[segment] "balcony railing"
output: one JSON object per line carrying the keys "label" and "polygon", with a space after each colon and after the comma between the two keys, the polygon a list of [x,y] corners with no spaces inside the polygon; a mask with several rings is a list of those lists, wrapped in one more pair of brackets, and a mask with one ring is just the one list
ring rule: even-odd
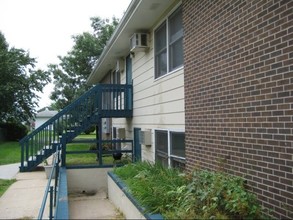
{"label": "balcony railing", "polygon": [[73,102],[42,125],[21,140],[20,139],[21,151],[21,162],[20,171],[30,171],[48,157],[55,151],[57,144],[62,144],[63,147],[70,141],[74,139],[78,135],[86,130],[90,125],[98,123],[100,118],[123,117],[132,117],[132,101],[133,97],[132,92],[132,85],[98,84]]}

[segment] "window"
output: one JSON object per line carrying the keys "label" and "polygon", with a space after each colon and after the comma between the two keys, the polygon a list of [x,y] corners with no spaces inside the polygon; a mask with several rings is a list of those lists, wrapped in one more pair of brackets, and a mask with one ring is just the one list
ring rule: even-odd
{"label": "window", "polygon": [[155,134],[155,138],[156,156],[156,161],[160,162],[164,165],[168,167],[168,132],[166,131],[156,131]]}
{"label": "window", "polygon": [[156,78],[163,75],[167,73],[167,54],[166,35],[166,22],[164,22],[158,29],[155,33],[155,60]]}
{"label": "window", "polygon": [[183,65],[183,38],[182,17],[182,12],[181,7],[170,16],[169,23],[169,70],[171,71]]}
{"label": "window", "polygon": [[182,14],[182,10],[180,6],[175,12],[174,12],[156,29],[154,34],[155,38],[155,78],[162,76],[182,66],[183,64],[183,37]]}
{"label": "window", "polygon": [[155,132],[155,136],[156,162],[161,162],[164,166],[169,167],[175,167],[184,168],[185,166],[185,136],[184,132],[166,131],[160,130],[156,130]]}
{"label": "window", "polygon": [[170,155],[170,159],[171,167],[177,167],[184,168],[185,164],[185,137],[184,133],[180,132],[171,132],[170,135],[170,151],[171,151]]}

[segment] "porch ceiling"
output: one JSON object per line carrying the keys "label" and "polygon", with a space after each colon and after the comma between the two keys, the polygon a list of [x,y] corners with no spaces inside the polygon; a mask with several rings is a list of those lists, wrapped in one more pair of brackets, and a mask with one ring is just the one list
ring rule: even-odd
{"label": "porch ceiling", "polygon": [[102,53],[99,60],[97,60],[94,69],[87,80],[87,85],[92,85],[100,82],[107,73],[111,69],[115,68],[117,58],[127,56],[130,50],[130,45],[129,40],[133,33],[138,32],[148,32],[153,26],[160,18],[166,9],[168,9],[172,4],[179,0],[132,0],[119,24]]}

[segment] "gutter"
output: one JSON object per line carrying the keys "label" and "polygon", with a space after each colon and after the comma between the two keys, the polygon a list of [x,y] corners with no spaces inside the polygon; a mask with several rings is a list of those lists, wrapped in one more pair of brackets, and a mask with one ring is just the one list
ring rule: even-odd
{"label": "gutter", "polygon": [[129,20],[133,13],[137,8],[139,4],[140,4],[142,0],[132,0],[125,13],[115,30],[104,49],[102,53],[96,62],[96,63],[94,66],[93,70],[88,78],[86,82],[87,85],[92,85],[93,83],[91,82],[96,72],[101,65],[105,59],[110,49],[113,45],[113,44],[116,40],[123,29]]}

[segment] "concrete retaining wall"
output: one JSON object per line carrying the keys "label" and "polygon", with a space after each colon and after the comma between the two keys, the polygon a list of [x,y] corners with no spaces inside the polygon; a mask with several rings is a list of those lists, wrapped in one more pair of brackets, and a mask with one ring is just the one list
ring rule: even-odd
{"label": "concrete retaining wall", "polygon": [[126,185],[120,180],[118,176],[109,171],[108,176],[108,195],[109,199],[124,215],[126,219],[163,219],[163,216],[159,214],[151,214],[145,213],[145,209],[128,193]]}
{"label": "concrete retaining wall", "polygon": [[94,191],[96,192],[101,191],[105,191],[107,194],[107,172],[113,169],[111,168],[91,168],[87,169],[67,169],[68,189],[69,192],[83,192]]}

